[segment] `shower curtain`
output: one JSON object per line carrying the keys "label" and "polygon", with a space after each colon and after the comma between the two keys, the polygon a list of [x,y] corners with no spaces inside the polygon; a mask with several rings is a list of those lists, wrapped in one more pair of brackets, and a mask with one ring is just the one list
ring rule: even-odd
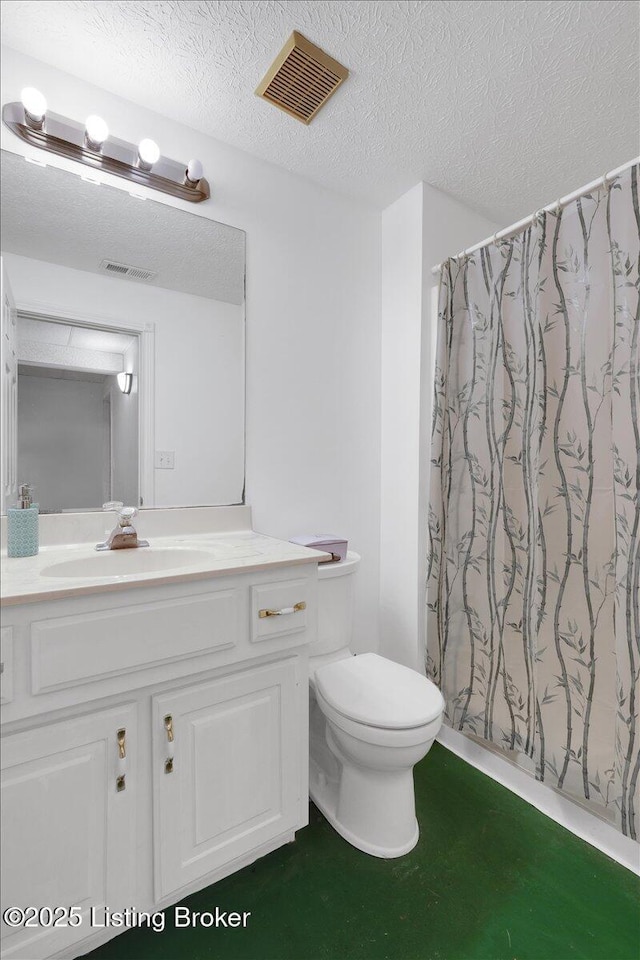
{"label": "shower curtain", "polygon": [[439,291],[438,342],[432,436],[427,603],[427,672],[444,693],[448,725],[499,746],[540,780],[585,803],[633,839],[638,835],[640,620],[640,463],[639,294],[640,220],[637,165],[599,190],[579,198],[561,211],[541,214],[519,235],[443,265]]}

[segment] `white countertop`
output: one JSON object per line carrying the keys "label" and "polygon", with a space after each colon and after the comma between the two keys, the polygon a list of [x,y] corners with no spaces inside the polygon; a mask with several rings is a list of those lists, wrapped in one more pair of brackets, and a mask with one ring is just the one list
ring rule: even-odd
{"label": "white countertop", "polygon": [[[292,564],[317,563],[328,554],[242,529],[237,532],[189,534],[182,536],[153,537],[149,547],[96,553],[94,545],[84,543],[65,546],[58,545],[42,547],[37,556],[25,558],[8,558],[3,550],[1,602],[3,606],[134,588],[205,579],[237,572],[266,570]],[[90,576],[91,558],[113,556],[115,564],[122,553],[165,551],[175,549],[177,555],[186,550],[203,552],[187,566],[126,574]],[[87,560],[87,576],[48,576],[46,570],[53,564]]]}

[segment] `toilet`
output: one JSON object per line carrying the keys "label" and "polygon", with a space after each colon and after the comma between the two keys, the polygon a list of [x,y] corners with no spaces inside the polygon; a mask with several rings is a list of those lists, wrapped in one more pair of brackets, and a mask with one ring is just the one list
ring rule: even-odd
{"label": "toilet", "polygon": [[353,603],[353,581],[361,557],[350,551],[343,562],[318,565],[318,639],[310,646],[310,797],[339,834],[356,848],[379,858],[394,858],[408,853],[418,842],[419,829],[415,814],[413,766],[427,754],[440,728],[444,711],[444,700],[438,688],[420,673],[373,653],[355,655],[350,651]]}

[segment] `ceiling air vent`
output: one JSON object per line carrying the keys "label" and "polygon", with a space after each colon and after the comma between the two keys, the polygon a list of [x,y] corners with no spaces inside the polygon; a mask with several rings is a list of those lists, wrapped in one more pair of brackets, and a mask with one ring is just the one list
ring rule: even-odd
{"label": "ceiling air vent", "polygon": [[103,260],[100,265],[100,269],[113,276],[119,276],[138,281],[149,281],[158,275],[155,272],[142,268],[107,260]]}
{"label": "ceiling air vent", "polygon": [[308,125],[340,85],[348,76],[349,70],[343,66],[299,33],[294,31],[256,90],[256,94]]}

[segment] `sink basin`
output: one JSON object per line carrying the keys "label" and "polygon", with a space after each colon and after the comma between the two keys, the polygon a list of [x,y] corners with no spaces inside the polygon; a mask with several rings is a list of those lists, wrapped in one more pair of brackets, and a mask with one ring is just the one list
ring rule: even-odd
{"label": "sink basin", "polygon": [[212,553],[217,559],[226,560],[246,559],[262,555],[263,551],[257,549],[253,546],[249,544],[245,545],[232,545],[219,543],[217,540],[208,540],[204,538],[200,538],[199,542],[206,544],[207,551]]}
{"label": "sink basin", "polygon": [[80,559],[76,559],[53,564],[42,569],[41,576],[48,577],[83,578],[108,577],[117,577],[170,570],[175,570],[199,564],[216,558],[210,551],[176,548],[155,550],[151,547],[108,551]]}

